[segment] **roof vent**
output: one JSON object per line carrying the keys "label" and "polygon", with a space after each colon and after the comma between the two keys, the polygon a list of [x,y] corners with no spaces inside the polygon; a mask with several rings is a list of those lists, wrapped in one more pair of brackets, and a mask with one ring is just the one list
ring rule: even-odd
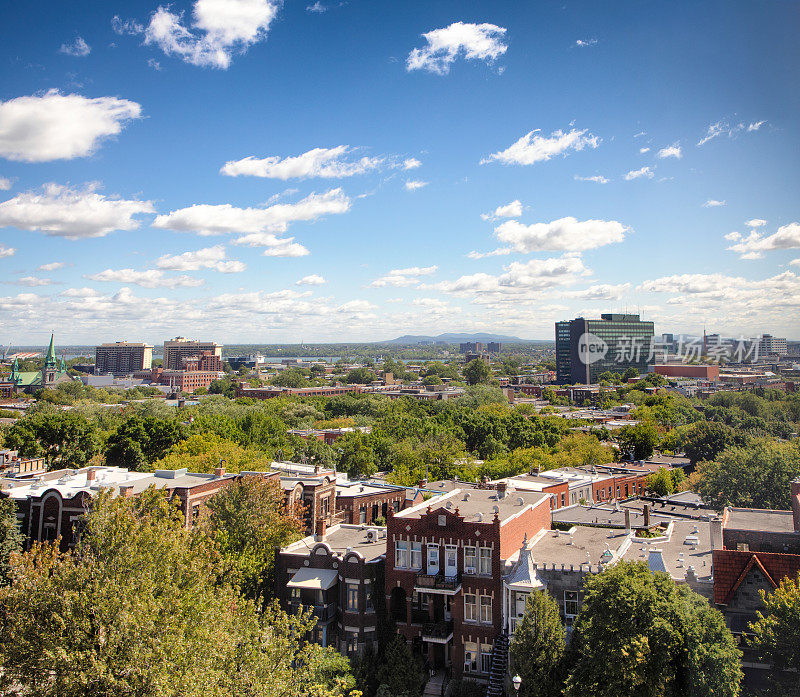
{"label": "roof vent", "polygon": [[525,502],[523,498],[522,497],[518,497],[517,500],[518,505],[522,506]]}
{"label": "roof vent", "polygon": [[483,518],[483,514],[482,512],[478,512],[476,515],[477,518],[477,522],[482,522]]}
{"label": "roof vent", "polygon": [[493,513],[498,514],[499,514],[500,510],[498,505],[494,505],[493,508]]}
{"label": "roof vent", "polygon": [[448,510],[452,508],[452,501],[448,501],[446,504],[446,507]]}
{"label": "roof vent", "polygon": [[468,501],[470,498],[470,493],[468,492],[467,491],[464,495],[463,499],[464,501]]}

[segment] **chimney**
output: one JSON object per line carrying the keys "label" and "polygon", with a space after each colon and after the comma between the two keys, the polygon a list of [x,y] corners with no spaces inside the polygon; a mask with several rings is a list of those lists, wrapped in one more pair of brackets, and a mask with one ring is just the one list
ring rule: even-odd
{"label": "chimney", "polygon": [[220,478],[224,476],[226,471],[224,467],[216,467],[214,470],[214,476],[218,478]]}
{"label": "chimney", "polygon": [[326,520],[323,518],[321,518],[316,520],[315,535],[316,541],[323,542],[325,538],[326,530]]}
{"label": "chimney", "polygon": [[96,477],[96,470],[92,468],[93,469],[89,469],[86,473],[86,478],[87,484],[94,481]]}
{"label": "chimney", "polygon": [[134,489],[133,485],[127,484],[129,485],[119,485],[119,494],[121,498],[128,498],[133,497],[133,489]]}
{"label": "chimney", "polygon": [[503,481],[498,482],[496,487],[498,492],[497,495],[498,499],[502,499],[506,496],[507,488],[508,487],[507,482]]}
{"label": "chimney", "polygon": [[796,477],[790,484],[791,500],[791,506],[793,517],[794,528],[795,532],[800,532],[800,477]]}
{"label": "chimney", "polygon": [[631,532],[631,520],[630,509],[626,508],[624,512],[625,522],[625,528],[627,532]]}
{"label": "chimney", "polygon": [[650,506],[646,502],[643,506],[644,527],[647,528],[650,526]]}
{"label": "chimney", "polygon": [[721,518],[715,517],[710,522],[711,550],[719,550],[724,549],[723,540],[723,522]]}

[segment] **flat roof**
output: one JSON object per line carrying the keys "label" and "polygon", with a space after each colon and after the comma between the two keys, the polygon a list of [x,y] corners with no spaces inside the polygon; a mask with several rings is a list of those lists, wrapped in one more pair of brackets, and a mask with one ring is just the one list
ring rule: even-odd
{"label": "flat roof", "polygon": [[473,487],[457,488],[395,514],[394,518],[419,519],[427,512],[428,506],[433,511],[450,506],[448,510],[455,511],[468,522],[492,522],[496,507],[501,524],[527,508],[550,500],[549,494],[517,490],[508,492],[504,497],[500,498],[496,489],[482,489]]}
{"label": "flat roof", "polygon": [[684,579],[689,566],[693,566],[697,579],[710,581],[712,576],[712,558],[710,522],[704,521],[684,521],[674,520],[672,523],[673,529],[668,541],[650,540],[640,542],[634,541],[623,557],[627,561],[648,561],[651,551],[660,550],[666,571],[675,579]]}
{"label": "flat roof", "polygon": [[313,535],[308,536],[282,549],[281,553],[305,555],[310,554],[314,547],[322,542],[328,545],[332,551],[341,557],[349,550],[358,552],[369,562],[386,554],[386,528],[377,526],[340,524],[331,527],[326,530],[323,540],[319,540]]}
{"label": "flat roof", "polygon": [[405,487],[387,484],[381,484],[365,481],[355,481],[343,482],[337,481],[336,488],[337,497],[359,497],[368,496],[385,493],[405,491]]}
{"label": "flat roof", "polygon": [[572,535],[562,531],[548,531],[531,546],[533,561],[539,564],[565,564],[568,568],[571,564],[575,566],[588,563],[596,567],[600,562],[602,553],[608,549],[613,553],[620,554],[629,537],[624,531],[610,529],[583,527],[577,526]]}
{"label": "flat roof", "polygon": [[763,509],[729,508],[728,518],[724,528],[731,529],[757,531],[784,532],[790,533],[794,532],[793,513],[790,511]]}

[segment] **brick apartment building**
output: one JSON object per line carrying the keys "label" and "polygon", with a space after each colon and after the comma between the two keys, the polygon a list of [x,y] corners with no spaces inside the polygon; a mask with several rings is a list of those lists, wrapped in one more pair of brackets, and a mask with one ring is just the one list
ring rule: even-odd
{"label": "brick apartment building", "polygon": [[33,476],[46,473],[47,468],[45,458],[20,458],[17,450],[4,449],[0,449],[0,477],[5,478],[29,478]]}
{"label": "brick apartment building", "polygon": [[237,382],[235,389],[235,395],[237,398],[246,397],[259,400],[264,400],[282,396],[319,396],[328,397],[361,392],[361,386],[355,385],[334,386],[324,387],[292,388],[287,388],[271,386],[267,387],[249,387]]}
{"label": "brick apartment building", "polygon": [[422,502],[423,498],[423,493],[421,489],[364,481],[342,481],[336,483],[336,502],[337,514],[342,522],[352,524],[372,525],[381,517],[385,523],[390,511],[397,512]]}
{"label": "brick apartment building", "polygon": [[363,434],[367,434],[371,432],[371,426],[364,426],[360,427],[348,427],[324,429],[291,429],[286,433],[306,440],[317,440],[326,444],[331,445],[344,435],[350,433],[359,432]]}
{"label": "brick apartment building", "polygon": [[90,510],[93,497],[102,489],[109,489],[114,496],[136,496],[150,487],[166,490],[171,497],[177,497],[187,527],[203,514],[205,501],[233,481],[236,475],[226,474],[224,468],[217,468],[213,474],[189,473],[185,468],[176,470],[157,470],[153,473],[131,472],[123,468],[102,466],[74,470],[68,469],[58,470],[27,478],[0,480],[0,496],[15,500],[23,532],[29,541],[55,540],[60,537],[62,549],[66,551],[77,542],[81,517]]}
{"label": "brick apartment building", "polygon": [[178,337],[164,342],[163,363],[164,370],[182,370],[184,358],[199,357],[202,352],[209,352],[221,359],[222,351],[223,346],[212,341],[200,341],[184,338],[186,337]]}
{"label": "brick apartment building", "polygon": [[116,375],[127,375],[137,371],[150,370],[152,366],[152,352],[153,346],[145,343],[139,343],[123,341],[97,345],[95,352],[95,373],[101,375],[109,373]]}
{"label": "brick apartment building", "polygon": [[288,510],[298,510],[302,506],[302,516],[308,533],[315,530],[319,522],[324,522],[326,526],[332,526],[336,520],[336,490],[335,475],[319,473],[309,476],[288,476],[282,473],[279,477],[284,496],[284,504]]}

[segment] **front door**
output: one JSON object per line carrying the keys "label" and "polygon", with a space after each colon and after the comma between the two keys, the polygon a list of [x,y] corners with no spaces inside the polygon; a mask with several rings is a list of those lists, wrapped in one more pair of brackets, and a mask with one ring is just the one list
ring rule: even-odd
{"label": "front door", "polygon": [[428,544],[427,547],[427,573],[431,575],[435,575],[439,573],[439,546]]}
{"label": "front door", "polygon": [[444,572],[445,576],[451,577],[457,575],[457,547],[453,545],[447,545],[445,548],[445,567]]}

